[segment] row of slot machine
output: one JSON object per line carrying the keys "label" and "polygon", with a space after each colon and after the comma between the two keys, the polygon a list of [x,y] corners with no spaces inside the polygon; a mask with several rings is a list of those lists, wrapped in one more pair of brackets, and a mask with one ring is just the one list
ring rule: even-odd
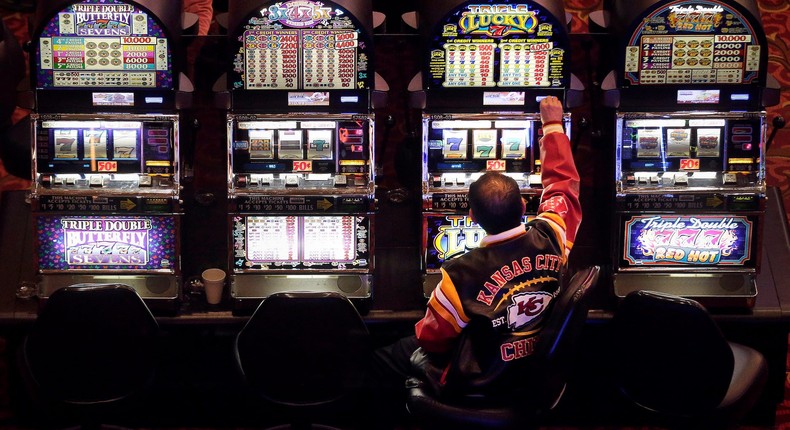
{"label": "row of slot machine", "polygon": [[[621,36],[620,63],[604,83],[606,104],[616,110],[614,235],[618,238],[611,252],[615,295],[646,287],[748,307],[754,304],[765,199],[765,108],[778,97],[767,85],[767,44],[752,0],[642,0],[616,3],[610,12]],[[371,2],[360,0],[262,2],[258,0],[230,0],[228,11],[227,89],[216,96],[227,115],[228,274],[234,312],[245,313],[273,292],[304,290],[336,291],[362,301],[372,298],[375,255],[375,109],[387,104],[386,95],[375,90]],[[30,67],[36,105],[32,118],[33,174],[32,202],[36,229],[36,254],[39,296],[45,299],[58,288],[81,282],[122,282],[133,286],[154,310],[176,310],[181,297],[182,153],[179,140],[180,112],[191,100],[179,89],[188,85],[179,69],[180,3],[145,0],[39,1]],[[584,88],[570,72],[570,45],[565,13],[561,1],[435,1],[417,4],[422,48],[421,88],[411,93],[411,106],[422,111],[422,268],[426,295],[437,284],[441,264],[477,246],[486,233],[468,218],[467,186],[485,171],[503,172],[518,181],[531,218],[536,212],[541,192],[539,100],[553,94],[571,108],[582,104]],[[571,133],[571,114],[565,114],[565,131]]]}

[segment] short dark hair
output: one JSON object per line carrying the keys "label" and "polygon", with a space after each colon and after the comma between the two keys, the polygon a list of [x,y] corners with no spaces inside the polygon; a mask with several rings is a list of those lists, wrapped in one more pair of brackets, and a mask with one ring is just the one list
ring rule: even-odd
{"label": "short dark hair", "polygon": [[468,199],[476,222],[489,234],[497,234],[518,226],[522,222],[523,210],[523,202],[517,182],[511,177],[495,172],[487,172],[469,186]]}

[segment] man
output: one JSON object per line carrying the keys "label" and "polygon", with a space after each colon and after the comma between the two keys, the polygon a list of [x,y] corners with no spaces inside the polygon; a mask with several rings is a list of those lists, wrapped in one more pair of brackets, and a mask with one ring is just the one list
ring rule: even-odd
{"label": "man", "polygon": [[533,353],[534,344],[553,300],[559,294],[561,273],[573,244],[581,219],[581,211],[578,198],[579,182],[568,139],[562,128],[562,104],[554,97],[547,97],[539,103],[544,135],[540,142],[543,190],[538,216],[526,226],[521,222],[526,209],[518,184],[509,176],[488,172],[471,184],[469,191],[470,217],[488,233],[480,247],[445,263],[441,269],[442,278],[429,299],[425,316],[416,324],[414,337],[405,338],[376,352],[373,370],[381,385],[394,388],[416,371],[442,397],[471,393],[492,397],[512,393],[512,382],[508,376]]}

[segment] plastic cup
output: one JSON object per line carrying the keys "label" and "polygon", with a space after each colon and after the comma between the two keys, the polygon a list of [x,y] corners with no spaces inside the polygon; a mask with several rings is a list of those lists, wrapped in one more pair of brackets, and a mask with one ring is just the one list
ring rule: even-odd
{"label": "plastic cup", "polygon": [[202,281],[204,285],[205,293],[208,304],[219,304],[221,301],[226,275],[223,270],[215,268],[203,270],[201,275]]}

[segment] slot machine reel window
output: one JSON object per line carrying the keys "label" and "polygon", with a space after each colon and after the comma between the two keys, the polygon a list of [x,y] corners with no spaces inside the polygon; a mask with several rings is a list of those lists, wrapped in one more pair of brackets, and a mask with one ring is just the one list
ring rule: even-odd
{"label": "slot machine reel window", "polygon": [[233,144],[233,173],[238,174],[255,174],[292,175],[304,176],[313,174],[364,173],[369,153],[366,123],[359,121],[345,121],[317,120],[315,121],[240,121],[231,129]]}
{"label": "slot machine reel window", "polygon": [[367,269],[369,262],[369,218],[362,216],[259,216],[249,215],[233,217],[234,267],[236,271],[269,269],[274,270],[305,269],[337,270],[360,269]]}
{"label": "slot machine reel window", "polygon": [[508,120],[435,120],[430,123],[428,142],[428,169],[431,174],[480,173],[488,171],[519,172],[526,174],[534,173],[537,167],[533,165],[533,143],[537,137],[534,121]]}
{"label": "slot machine reel window", "polygon": [[[162,26],[148,13],[135,5],[113,0],[87,0],[70,5],[56,14],[43,28],[35,46],[36,87],[40,89],[55,88],[154,88],[173,89],[172,52]],[[105,102],[111,105],[125,102],[113,99]]]}
{"label": "slot machine reel window", "polygon": [[165,176],[172,176],[174,156],[173,152],[175,130],[172,121],[115,121],[47,120],[35,121],[37,144],[37,169],[39,173],[70,174],[82,175],[87,174],[143,174]]}
{"label": "slot machine reel window", "polygon": [[39,164],[38,169],[41,173],[141,173],[142,122],[69,121],[42,121],[40,125],[38,136],[46,141],[37,144]]}
{"label": "slot machine reel window", "polygon": [[669,118],[665,119],[630,119],[622,122],[621,143],[618,149],[622,165],[620,175],[620,180],[643,185],[671,185],[677,181],[679,186],[685,177],[693,180],[704,180],[719,179],[728,169],[724,143],[728,137],[726,133],[728,129],[727,120],[716,118],[706,119]]}

